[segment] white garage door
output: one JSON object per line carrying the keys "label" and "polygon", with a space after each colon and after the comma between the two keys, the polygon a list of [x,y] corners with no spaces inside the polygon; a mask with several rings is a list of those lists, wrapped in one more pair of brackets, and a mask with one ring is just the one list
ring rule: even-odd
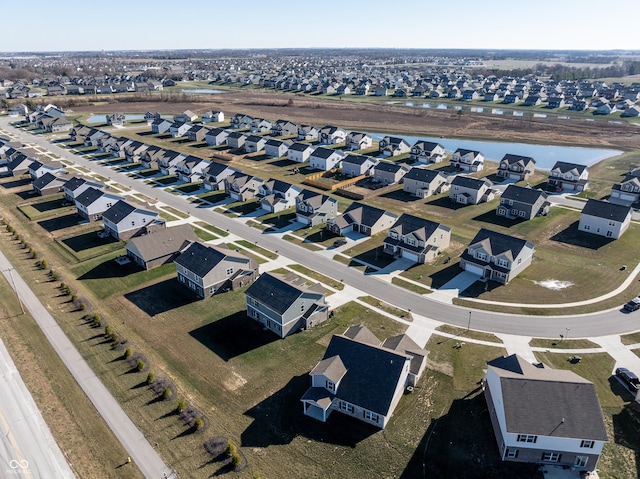
{"label": "white garage door", "polygon": [[484,271],[483,268],[470,264],[467,263],[465,266],[466,271],[479,276],[483,276]]}
{"label": "white garage door", "polygon": [[510,175],[510,179],[520,179],[521,177],[521,175],[516,173],[511,173]]}
{"label": "white garage door", "polygon": [[403,251],[403,255],[402,253],[403,258],[416,262],[420,261],[419,260],[419,258],[418,254],[411,253],[406,251]]}
{"label": "white garage door", "polygon": [[633,195],[625,194],[621,194],[620,197],[620,199],[627,201],[632,201],[632,203],[635,199],[635,196]]}

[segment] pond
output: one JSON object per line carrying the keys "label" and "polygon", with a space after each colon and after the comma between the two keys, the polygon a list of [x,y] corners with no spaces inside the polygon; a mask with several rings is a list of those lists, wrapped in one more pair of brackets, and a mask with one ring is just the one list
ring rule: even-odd
{"label": "pond", "polygon": [[[449,153],[453,153],[457,148],[462,148],[481,152],[487,160],[498,162],[507,154],[512,154],[534,158],[536,162],[536,168],[543,170],[550,170],[557,161],[563,161],[590,166],[608,158],[619,155],[622,151],[611,149],[601,149],[581,147],[572,147],[518,143],[452,139],[427,137],[399,136],[412,145],[419,141],[429,141],[441,144]],[[375,133],[370,133],[373,139],[378,141],[387,135]]]}
{"label": "pond", "polygon": [[183,93],[202,94],[219,94],[224,93],[224,91],[213,89],[185,89],[181,90]]}
{"label": "pond", "polygon": [[[93,115],[88,118],[87,122],[90,123],[105,123],[106,121],[106,115]],[[140,120],[144,119],[144,115],[130,114],[126,114],[125,117],[126,121],[139,120]]]}

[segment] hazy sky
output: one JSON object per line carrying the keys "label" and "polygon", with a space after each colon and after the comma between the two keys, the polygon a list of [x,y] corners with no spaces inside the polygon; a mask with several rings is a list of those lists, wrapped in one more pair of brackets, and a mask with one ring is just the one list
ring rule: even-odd
{"label": "hazy sky", "polygon": [[67,0],[31,0],[22,8],[4,8],[0,35],[0,52],[34,51],[178,49],[339,47],[443,48],[534,49],[640,49],[640,36],[635,31],[636,17],[640,10],[640,0],[619,0],[609,5],[597,0],[542,0],[527,2],[499,0],[413,1],[371,0],[275,1],[263,0],[154,0],[110,0],[106,2]]}

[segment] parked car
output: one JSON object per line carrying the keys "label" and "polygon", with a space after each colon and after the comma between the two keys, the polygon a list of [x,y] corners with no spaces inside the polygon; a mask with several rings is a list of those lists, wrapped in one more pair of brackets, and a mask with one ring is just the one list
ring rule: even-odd
{"label": "parked car", "polygon": [[623,307],[623,309],[627,311],[632,312],[637,310],[640,309],[640,295],[627,302]]}
{"label": "parked car", "polygon": [[335,241],[334,241],[333,245],[335,246],[333,247],[339,247],[347,244],[347,241],[344,239],[339,239]]}
{"label": "parked car", "polygon": [[615,370],[616,376],[622,380],[631,392],[636,393],[640,388],[640,380],[636,374],[626,368],[620,367]]}

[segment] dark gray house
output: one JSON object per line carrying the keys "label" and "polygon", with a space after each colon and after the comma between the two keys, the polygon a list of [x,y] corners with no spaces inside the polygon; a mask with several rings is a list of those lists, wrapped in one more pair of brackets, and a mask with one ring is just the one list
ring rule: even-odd
{"label": "dark gray house", "polygon": [[500,203],[496,210],[496,214],[513,220],[517,218],[529,220],[539,215],[547,215],[551,204],[547,201],[547,194],[542,190],[512,185],[507,186],[500,199]]}

